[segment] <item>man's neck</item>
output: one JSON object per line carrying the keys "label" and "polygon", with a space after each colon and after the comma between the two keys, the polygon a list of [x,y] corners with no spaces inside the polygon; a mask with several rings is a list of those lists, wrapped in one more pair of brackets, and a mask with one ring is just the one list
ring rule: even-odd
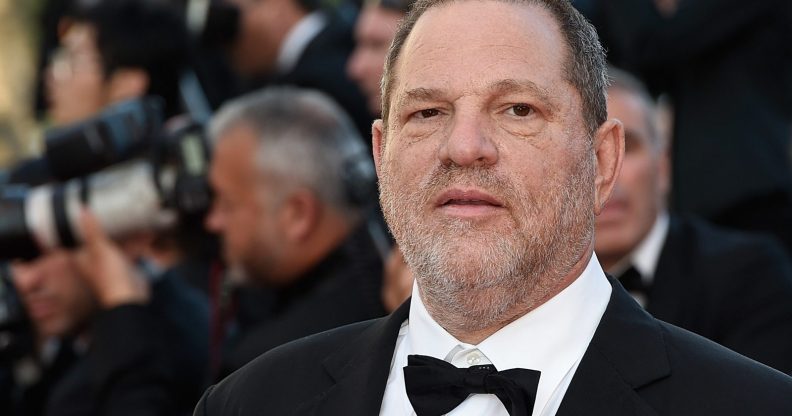
{"label": "man's neck", "polygon": [[537,308],[551,299],[565,289],[579,277],[587,267],[593,252],[592,245],[584,252],[569,272],[560,278],[540,278],[524,301],[513,306],[501,314],[499,319],[493,320],[493,324],[480,328],[453,324],[457,322],[464,322],[468,320],[465,316],[451,317],[444,311],[431,304],[431,299],[421,294],[427,310],[434,320],[458,340],[473,345],[477,345],[504,327]]}

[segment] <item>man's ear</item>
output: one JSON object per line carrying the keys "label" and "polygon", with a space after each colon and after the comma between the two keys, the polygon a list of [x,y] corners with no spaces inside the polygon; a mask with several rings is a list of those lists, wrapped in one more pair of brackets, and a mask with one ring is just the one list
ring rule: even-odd
{"label": "man's ear", "polygon": [[319,222],[322,207],[316,196],[309,189],[298,189],[290,194],[282,203],[279,210],[279,220],[283,233],[284,237],[291,241],[303,241],[309,237]]}
{"label": "man's ear", "polygon": [[380,174],[380,167],[382,155],[384,148],[384,127],[382,119],[376,119],[372,125],[372,145],[373,157],[376,171],[378,178]]}
{"label": "man's ear", "polygon": [[594,146],[596,157],[595,201],[595,215],[599,214],[610,196],[621,168],[625,149],[623,124],[618,120],[614,119],[610,119],[603,123],[596,132]]}
{"label": "man's ear", "polygon": [[137,97],[141,97],[145,95],[149,87],[150,79],[148,75],[144,70],[136,68],[121,68],[113,71],[108,81],[108,99],[110,103],[113,103]]}

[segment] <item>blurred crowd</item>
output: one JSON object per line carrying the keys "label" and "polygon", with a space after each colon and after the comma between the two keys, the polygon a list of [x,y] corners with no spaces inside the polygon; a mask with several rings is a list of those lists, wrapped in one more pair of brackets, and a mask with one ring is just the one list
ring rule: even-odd
{"label": "blurred crowd", "polygon": [[[0,160],[4,167],[0,195],[0,415],[190,415],[203,390],[261,354],[284,343],[345,324],[383,316],[398,307],[413,291],[413,279],[381,216],[370,138],[372,121],[381,116],[380,82],[387,51],[411,0],[117,0],[0,0]],[[792,3],[788,0],[575,0],[571,1],[596,26],[612,64],[607,112],[625,125],[626,155],[613,196],[596,222],[595,251],[602,264],[654,316],[704,336],[771,367],[792,375]]]}

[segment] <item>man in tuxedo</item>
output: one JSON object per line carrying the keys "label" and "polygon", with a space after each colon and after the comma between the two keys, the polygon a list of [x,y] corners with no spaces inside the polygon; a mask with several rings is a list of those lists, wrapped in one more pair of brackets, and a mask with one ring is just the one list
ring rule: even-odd
{"label": "man in tuxedo", "polygon": [[225,260],[242,294],[235,319],[236,331],[232,332],[223,355],[221,373],[227,373],[240,367],[267,350],[301,337],[346,324],[385,315],[379,295],[381,289],[382,261],[369,235],[365,215],[375,199],[375,171],[365,146],[345,113],[328,97],[320,92],[289,87],[271,87],[231,101],[213,119],[210,134],[214,143],[214,152],[210,172],[210,182],[215,192],[214,203],[206,221],[207,229],[220,235]]}
{"label": "man in tuxedo", "polygon": [[620,278],[621,282],[653,316],[697,333],[745,355],[787,373],[792,372],[792,305],[792,266],[779,244],[765,238],[716,227],[694,218],[668,214],[665,205],[669,182],[667,146],[658,130],[653,101],[640,81],[623,71],[612,69],[610,73],[612,81],[608,91],[608,116],[621,120],[625,129],[625,158],[614,191],[601,215],[597,216],[595,250],[605,270]]}
{"label": "man in tuxedo", "polygon": [[356,10],[349,5],[340,6],[337,11],[323,10],[317,0],[224,0],[238,8],[240,15],[237,35],[229,48],[230,61],[233,68],[245,81],[245,90],[249,91],[270,85],[291,85],[306,88],[317,89],[329,95],[344,108],[351,117],[362,136],[368,139],[373,115],[368,111],[365,98],[355,84],[346,75],[345,66],[354,45],[352,34]]}
{"label": "man in tuxedo", "polygon": [[575,1],[600,32],[611,62],[640,76],[654,93],[667,94],[673,103],[672,183],[670,205],[671,211],[698,215],[719,225],[774,235],[792,254],[792,160],[789,156],[792,115],[792,15],[792,2],[785,0],[746,1],[742,0],[579,0]]}
{"label": "man in tuxedo", "polygon": [[383,77],[383,116],[372,128],[383,212],[416,280],[412,298],[386,319],[364,322],[311,337],[270,352],[209,390],[198,405],[197,415],[244,414],[449,415],[618,415],[785,414],[792,408],[792,379],[695,335],[652,318],[637,305],[617,282],[608,281],[593,252],[595,215],[600,213],[613,187],[624,154],[622,124],[606,118],[606,75],[604,55],[593,28],[564,0],[506,2],[497,0],[417,1],[394,40]]}

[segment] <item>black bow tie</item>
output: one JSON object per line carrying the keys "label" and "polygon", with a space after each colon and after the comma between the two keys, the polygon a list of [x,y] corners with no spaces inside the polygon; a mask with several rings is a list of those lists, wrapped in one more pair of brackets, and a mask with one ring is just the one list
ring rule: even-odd
{"label": "black bow tie", "polygon": [[633,266],[631,266],[622,273],[618,278],[623,287],[629,292],[646,296],[649,293],[650,289],[649,285],[645,284],[642,276],[638,270]]}
{"label": "black bow tie", "polygon": [[494,394],[499,398],[511,416],[528,416],[532,413],[540,376],[540,371],[521,369],[511,369],[498,372],[493,365],[478,365],[467,368],[458,368],[448,362],[431,357],[419,355],[408,355],[408,366],[404,367],[405,383],[409,400],[418,416],[438,416],[450,412],[460,404],[471,394]]}

